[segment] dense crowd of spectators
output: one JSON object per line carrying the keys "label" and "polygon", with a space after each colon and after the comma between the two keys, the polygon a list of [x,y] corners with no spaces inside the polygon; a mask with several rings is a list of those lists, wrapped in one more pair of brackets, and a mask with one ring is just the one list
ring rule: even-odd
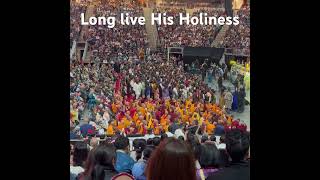
{"label": "dense crowd of spectators", "polygon": [[[84,38],[89,44],[89,50],[93,52],[95,59],[94,63],[85,64],[81,61],[72,61],[70,67],[70,139],[81,140],[70,145],[70,178],[84,180],[109,179],[146,179],[151,180],[170,179],[193,180],[214,179],[226,179],[230,178],[249,179],[249,137],[246,124],[239,119],[235,119],[230,113],[231,110],[239,109],[243,110],[245,93],[242,78],[238,78],[234,92],[223,86],[223,80],[227,79],[228,69],[225,64],[213,64],[206,61],[198,65],[201,71],[200,75],[185,71],[184,65],[179,57],[171,57],[167,60],[164,54],[157,52],[142,53],[147,43],[145,26],[117,26],[110,28],[103,26],[89,26],[88,32]],[[170,46],[187,46],[206,47],[210,46],[217,30],[212,26],[158,26],[159,36],[163,48]],[[120,13],[127,12],[132,16],[142,16],[142,10],[136,1],[114,0],[102,1],[95,7],[94,16],[116,16],[118,21]],[[220,97],[217,101],[217,94],[203,81],[207,76],[210,82],[215,77],[219,85]],[[186,12],[182,9],[170,8],[168,9],[156,9],[157,13],[166,10],[167,15],[175,16],[180,12]],[[130,147],[128,136],[140,135],[144,138],[134,140]],[[223,16],[224,11],[212,10],[207,15]],[[242,9],[239,13],[246,17],[246,9]],[[76,27],[71,33],[73,38],[77,31]],[[80,12],[76,5],[73,14]],[[97,139],[107,137],[105,141],[101,141]],[[220,136],[220,141],[216,142],[216,136]],[[193,15],[199,14],[200,10]]]}
{"label": "dense crowd of spectators", "polygon": [[176,135],[161,134],[161,138],[157,137],[143,138],[133,140],[132,147],[130,147],[129,138],[124,135],[119,135],[99,141],[95,138],[91,138],[70,144],[71,149],[70,154],[70,179],[91,180],[99,179],[112,180],[120,179],[137,180],[158,180],[165,179],[188,180],[197,180],[212,179],[216,180],[233,179],[246,180],[250,179],[250,138],[249,133],[238,129],[227,130],[224,135],[221,136],[219,142],[214,135],[209,136],[205,135],[201,136],[198,134],[199,126],[196,132],[188,130]]}
{"label": "dense crowd of spectators", "polygon": [[239,20],[240,24],[238,25],[231,25],[227,32],[225,37],[223,41],[221,43],[220,41],[220,46],[228,48],[245,50],[243,51],[247,54],[249,54],[250,44],[250,6],[242,6],[242,8],[237,12],[237,16],[239,16]]}
{"label": "dense crowd of spectators", "polygon": [[124,0],[111,0],[107,1],[101,1],[96,7],[94,11],[94,16],[115,16],[117,25],[113,28],[109,28],[106,26],[99,26],[95,25],[89,27],[88,34],[85,35],[87,40],[89,44],[89,50],[93,52],[94,56],[100,59],[99,61],[104,61],[107,56],[108,60],[115,59],[124,59],[126,60],[130,57],[139,56],[139,52],[144,49],[148,43],[145,26],[139,25],[138,23],[135,25],[120,25],[120,13],[128,13],[132,17],[138,17],[143,16],[142,6],[141,8],[136,0],[132,0],[128,1]]}
{"label": "dense crowd of spectators", "polygon": [[87,6],[88,4],[86,0],[83,0],[79,2],[74,0],[70,1],[70,40],[71,44],[74,40],[78,40],[78,39],[80,35],[81,28],[80,21],[80,14],[86,12]]}
{"label": "dense crowd of spectators", "polygon": [[[220,27],[212,25],[213,26],[206,25],[200,26],[195,26],[191,24],[187,25],[180,25],[179,20],[179,13],[187,14],[185,9],[171,8],[157,8],[153,12],[161,13],[165,12],[169,16],[173,16],[175,21],[173,25],[161,25],[163,24],[157,26],[158,30],[158,33],[161,45],[165,48],[172,46],[181,46],[204,47],[211,47],[211,43],[212,43]],[[207,16],[214,16],[218,17],[224,15],[224,11],[220,9],[215,9],[205,10],[199,9],[189,15],[199,17],[200,12],[207,13]]]}
{"label": "dense crowd of spectators", "polygon": [[186,8],[184,7],[191,8],[206,8],[210,7],[217,8],[223,8],[224,6],[224,0],[200,0],[196,1],[190,0],[183,0],[175,1],[169,0],[165,0],[158,4],[159,6],[168,7],[181,7]]}

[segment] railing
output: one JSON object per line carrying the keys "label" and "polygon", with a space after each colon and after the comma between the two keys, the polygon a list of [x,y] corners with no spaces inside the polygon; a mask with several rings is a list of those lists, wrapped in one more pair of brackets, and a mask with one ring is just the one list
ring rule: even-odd
{"label": "railing", "polygon": [[[137,139],[143,139],[147,140],[146,136],[142,135],[138,136],[132,137],[127,136],[129,140],[130,148],[131,152],[133,149],[133,145],[132,145],[134,140]],[[70,140],[70,143],[74,144],[75,143],[81,141],[85,141],[82,139],[74,139]],[[216,142],[219,143],[220,141],[220,136],[216,136],[218,135],[214,136],[216,137]],[[98,139],[99,143],[100,141],[104,141],[107,139]],[[161,137],[158,135],[154,135],[154,137]],[[112,136],[108,136],[106,137],[110,137]]]}

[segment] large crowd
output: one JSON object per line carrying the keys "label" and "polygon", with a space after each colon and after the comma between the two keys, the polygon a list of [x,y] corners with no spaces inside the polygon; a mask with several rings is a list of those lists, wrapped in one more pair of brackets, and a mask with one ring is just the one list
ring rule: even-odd
{"label": "large crowd", "polygon": [[87,6],[87,2],[86,0],[82,0],[79,2],[73,0],[71,1],[70,2],[70,40],[71,44],[74,40],[78,40],[78,39],[80,35],[81,27],[79,19],[81,13],[85,13],[86,11]]}
{"label": "large crowd", "polygon": [[[70,121],[71,125],[79,128],[83,124],[79,124],[80,120],[86,119],[92,126],[96,130],[100,130],[99,134],[113,135],[117,132],[125,132],[128,134],[146,134],[148,130],[156,134],[160,134],[168,131],[169,126],[174,125],[181,127],[186,127],[199,124],[201,125],[201,130],[209,134],[214,134],[218,128],[230,128],[234,118],[229,114],[231,110],[243,110],[245,102],[245,93],[244,82],[239,79],[235,85],[237,89],[233,94],[229,88],[224,88],[222,84],[224,73],[227,69],[225,64],[225,71],[220,66],[207,68],[205,63],[201,65],[204,72],[208,72],[209,79],[215,78],[219,81],[220,95],[219,102],[217,102],[215,91],[211,89],[204,83],[203,78],[207,74],[198,75],[185,72],[181,63],[178,59],[173,57],[168,61],[159,53],[153,53],[144,60],[132,59],[125,61],[106,64],[103,63],[91,65],[89,64],[85,65],[80,63],[71,65],[71,83],[70,94],[71,116]],[[85,132],[83,136],[87,136]]]}
{"label": "large crowd", "polygon": [[[161,13],[166,12],[167,16],[173,16],[175,21],[173,25],[157,25],[158,33],[161,45],[165,48],[172,46],[181,46],[204,47],[211,47],[211,45],[220,28],[217,26],[211,25],[213,26],[194,26],[191,24],[187,25],[183,25],[183,26],[179,24],[179,13],[186,14],[186,10],[181,8],[182,9],[176,8],[172,8],[166,7],[168,8],[157,8],[153,11],[156,13]],[[209,9],[205,10],[201,9],[197,9],[199,10],[194,11],[192,15],[189,16],[194,16],[198,17],[201,12],[205,13],[209,16],[215,16],[217,17],[222,16],[225,14],[223,10],[219,9]]]}
{"label": "large crowd", "polygon": [[[243,112],[245,103],[245,84],[241,75],[235,77],[234,82],[235,92],[223,86],[223,81],[227,80],[230,68],[224,63],[216,64],[206,61],[196,66],[201,70],[200,74],[186,72],[180,57],[171,56],[168,60],[165,54],[158,52],[150,52],[144,53],[148,44],[145,27],[139,26],[117,26],[110,28],[103,26],[89,26],[88,32],[84,33],[84,38],[89,44],[89,50],[94,58],[94,63],[87,64],[82,61],[72,61],[70,65],[70,140],[80,140],[71,145],[70,158],[70,178],[84,180],[109,179],[146,179],[150,180],[165,179],[222,179],[232,175],[229,171],[237,171],[235,177],[242,174],[242,178],[248,179],[249,173],[249,135],[245,123],[231,115],[231,111]],[[163,49],[169,46],[187,46],[206,47],[210,46],[217,32],[216,26],[166,26],[160,25],[158,29],[160,41]],[[119,16],[120,12],[127,12],[132,16],[142,16],[142,9],[136,1],[114,0],[100,1],[96,6],[93,13],[97,16]],[[74,17],[84,10],[84,6],[75,3],[71,7],[72,11],[71,20],[71,38],[75,40],[80,31]],[[175,16],[180,12],[186,12],[182,9],[172,8],[157,8],[155,12],[167,11],[167,15]],[[219,89],[212,89],[203,81],[207,78],[209,82],[216,78]],[[224,11],[218,10],[205,11],[210,15],[223,15]],[[134,140],[131,147],[128,136],[138,136],[143,137]],[[245,16],[248,9],[242,9],[239,13]],[[220,136],[219,143],[215,137]],[[194,15],[198,14],[201,10],[197,10]],[[240,39],[241,43],[247,44]]]}
{"label": "large crowd", "polygon": [[220,46],[228,48],[237,49],[244,49],[248,52],[250,48],[250,6],[242,6],[242,8],[237,12],[237,16],[239,16],[239,20],[240,24],[238,25],[231,25],[227,32],[225,37],[223,41],[221,43],[220,41]]}
{"label": "large crowd", "polygon": [[135,180],[161,180],[165,179],[186,180],[230,180],[235,179],[242,180],[246,180],[250,179],[250,138],[249,133],[236,129],[228,130],[219,140],[213,135],[200,137],[198,134],[199,126],[196,132],[186,131],[177,136],[170,136],[162,133],[161,137],[151,137],[146,139],[142,138],[133,140],[132,148],[130,148],[130,139],[124,135],[119,134],[111,138],[107,138],[99,142],[96,138],[89,138],[84,141],[80,141],[70,144],[70,179],[89,180]]}
{"label": "large crowd", "polygon": [[[104,61],[107,56],[108,60],[113,59],[122,59],[126,60],[130,57],[138,57],[141,50],[145,49],[148,44],[145,27],[138,24],[129,26],[125,25],[118,25],[113,28],[109,28],[106,26],[90,26],[88,32],[85,36],[89,44],[89,51],[93,51],[93,56],[98,59],[100,59],[96,61]],[[138,17],[143,16],[143,12],[141,7],[139,5],[138,1],[134,0],[126,1],[128,0],[111,0],[107,1],[100,1],[94,10],[94,16],[115,16],[117,24],[119,24],[120,18],[120,13],[127,13],[133,17]]]}

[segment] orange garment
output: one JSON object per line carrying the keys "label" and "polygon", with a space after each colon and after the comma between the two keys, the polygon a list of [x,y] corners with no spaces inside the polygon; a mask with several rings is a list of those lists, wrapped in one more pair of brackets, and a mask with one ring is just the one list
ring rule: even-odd
{"label": "orange garment", "polygon": [[232,124],[232,117],[230,116],[228,116],[227,120],[227,124],[230,125]]}
{"label": "orange garment", "polygon": [[141,107],[139,109],[139,113],[140,111],[142,115],[145,116],[146,115],[146,111],[145,108]]}
{"label": "orange garment", "polygon": [[143,126],[140,126],[138,132],[138,134],[143,134],[144,132],[144,130]]}
{"label": "orange garment", "polygon": [[116,103],[112,103],[111,108],[113,113],[116,113],[118,109],[116,105],[114,104]]}
{"label": "orange garment", "polygon": [[191,104],[189,109],[191,113],[194,113],[196,108],[194,104],[193,103]]}
{"label": "orange garment", "polygon": [[133,120],[136,124],[139,118],[137,113],[135,113],[132,119],[133,119]]}
{"label": "orange garment", "polygon": [[168,119],[167,120],[167,115],[162,115],[160,120],[160,124],[163,125],[165,125],[166,124]]}
{"label": "orange garment", "polygon": [[160,134],[160,130],[158,126],[154,128],[154,133],[155,135],[159,135]]}
{"label": "orange garment", "polygon": [[164,131],[167,132],[168,132],[168,127],[170,126],[166,124],[166,125],[163,126]]}
{"label": "orange garment", "polygon": [[185,105],[187,109],[191,103],[191,100],[187,99],[185,102]]}
{"label": "orange garment", "polygon": [[154,111],[154,107],[155,108],[153,104],[148,102],[146,105],[146,106],[149,112],[150,111]]}
{"label": "orange garment", "polygon": [[215,129],[215,125],[211,123],[208,123],[206,127],[206,130],[207,134],[213,134]]}
{"label": "orange garment", "polygon": [[118,124],[117,128],[121,131],[124,127],[125,129],[125,126],[123,122],[118,123]]}
{"label": "orange garment", "polygon": [[131,121],[126,118],[124,118],[123,123],[125,128],[129,127],[131,123]]}
{"label": "orange garment", "polygon": [[113,125],[109,124],[109,126],[108,126],[106,134],[109,135],[114,135],[115,134],[113,129]]}

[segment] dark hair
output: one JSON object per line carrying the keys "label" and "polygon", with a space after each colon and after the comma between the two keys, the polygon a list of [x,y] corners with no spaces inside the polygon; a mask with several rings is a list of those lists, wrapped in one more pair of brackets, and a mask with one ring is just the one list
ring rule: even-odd
{"label": "dark hair", "polygon": [[148,146],[144,149],[143,154],[143,158],[144,160],[148,160],[151,156],[152,152],[155,150],[155,146]]}
{"label": "dark hair", "polygon": [[145,149],[146,145],[146,140],[144,139],[136,139],[133,141],[133,145],[135,152],[136,150],[136,160],[137,162],[140,158],[141,160],[143,150]]}
{"label": "dark hair", "polygon": [[[174,134],[174,130],[171,124],[168,128],[168,131]],[[176,121],[176,120],[175,119],[175,121]]]}
{"label": "dark hair", "polygon": [[165,179],[192,180],[196,180],[196,175],[195,160],[191,150],[189,146],[184,142],[178,140],[174,138],[168,138],[161,142],[159,146],[152,154],[147,164],[146,171],[146,175],[147,179],[156,180]]}
{"label": "dark hair", "polygon": [[236,129],[232,129],[234,130],[231,130],[226,133],[226,140],[225,138],[226,144],[226,148],[232,160],[232,162],[238,162],[243,161],[248,152],[250,144],[250,138],[249,133],[241,131],[242,130]]}
{"label": "dark hair", "polygon": [[149,145],[153,145],[153,138],[148,138],[146,142],[148,146]]}
{"label": "dark hair", "polygon": [[205,143],[200,146],[200,155],[199,162],[202,168],[214,167],[217,168],[219,167],[219,152],[215,144],[211,143]]}
{"label": "dark hair", "polygon": [[161,136],[160,140],[163,141],[164,139],[168,138],[168,135],[166,133],[162,133]]}
{"label": "dark hair", "polygon": [[221,143],[225,143],[225,139],[226,139],[225,135],[221,135],[219,141]]}
{"label": "dark hair", "polygon": [[114,167],[114,163],[116,160],[116,151],[115,147],[112,144],[104,143],[98,146],[93,152],[93,161],[94,161],[91,166],[87,169],[88,171],[83,179],[88,180],[104,180],[104,179],[106,175],[110,175],[111,174],[105,171],[110,171],[114,173],[115,173]]}
{"label": "dark hair", "polygon": [[213,135],[210,136],[210,141],[214,141],[215,142],[216,141],[216,137]]}
{"label": "dark hair", "polygon": [[205,143],[208,139],[209,140],[208,136],[204,135],[201,137],[201,143]]}
{"label": "dark hair", "polygon": [[228,167],[230,164],[229,160],[229,156],[226,150],[224,149],[219,149],[219,166],[222,167]]}
{"label": "dark hair", "polygon": [[154,137],[153,140],[153,144],[154,146],[158,146],[160,144],[161,140],[159,137]]}
{"label": "dark hair", "polygon": [[179,136],[178,139],[182,141],[184,141],[184,137],[183,136]]}
{"label": "dark hair", "polygon": [[126,149],[129,145],[129,140],[128,138],[121,135],[119,136],[115,139],[114,145],[116,149],[122,149],[122,150]]}
{"label": "dark hair", "polygon": [[87,159],[85,163],[85,170],[82,175],[87,176],[89,176],[91,173],[94,167],[95,162],[93,161],[95,161],[94,158],[94,150],[97,148],[95,148],[91,150],[88,155]]}
{"label": "dark hair", "polygon": [[81,141],[80,142],[76,142],[74,146],[73,157],[73,161],[75,166],[84,166],[84,162],[86,161],[89,151],[89,149],[86,143]]}

